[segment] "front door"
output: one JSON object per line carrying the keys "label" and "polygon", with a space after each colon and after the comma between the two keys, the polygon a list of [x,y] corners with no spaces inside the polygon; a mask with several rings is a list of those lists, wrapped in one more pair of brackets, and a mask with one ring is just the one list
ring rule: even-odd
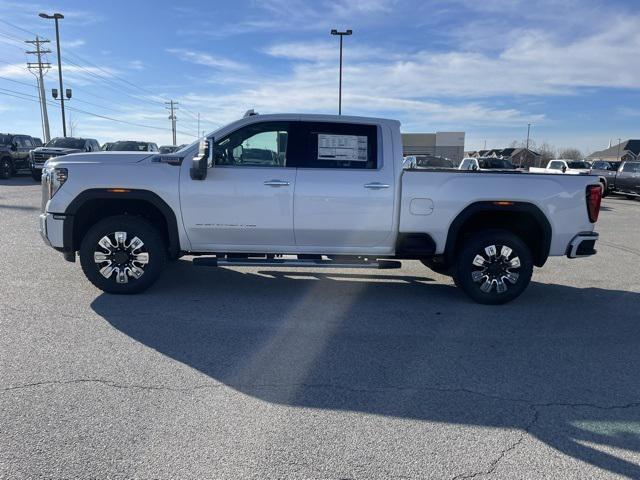
{"label": "front door", "polygon": [[293,230],[293,197],[296,179],[296,169],[288,166],[287,150],[289,127],[288,122],[261,122],[247,125],[216,141],[216,152],[213,167],[209,169],[205,180],[192,180],[186,168],[181,174],[181,206],[184,225],[194,250],[238,252],[256,252],[295,245]]}

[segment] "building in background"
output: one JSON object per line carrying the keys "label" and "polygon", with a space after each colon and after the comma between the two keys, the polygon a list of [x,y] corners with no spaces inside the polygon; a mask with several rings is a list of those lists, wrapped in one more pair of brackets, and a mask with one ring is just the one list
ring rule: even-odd
{"label": "building in background", "polygon": [[616,145],[611,146],[604,150],[594,152],[587,157],[588,160],[596,160],[615,161],[636,160],[640,158],[640,140],[636,139],[630,139]]}
{"label": "building in background", "polygon": [[432,155],[447,158],[458,165],[464,156],[464,150],[465,132],[438,132],[434,133],[402,133],[403,151],[403,155]]}

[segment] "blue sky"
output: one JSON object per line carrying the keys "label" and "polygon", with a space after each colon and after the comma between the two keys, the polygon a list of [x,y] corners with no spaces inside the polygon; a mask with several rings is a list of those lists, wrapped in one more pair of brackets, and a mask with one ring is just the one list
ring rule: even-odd
{"label": "blue sky", "polygon": [[[178,114],[178,143],[191,142],[197,134],[196,115],[201,113],[201,130],[210,131],[254,108],[260,112],[310,112],[333,113],[337,110],[338,40],[328,34],[331,28],[353,28],[354,35],[345,39],[343,99],[343,113],[398,118],[406,131],[465,130],[468,149],[503,146],[525,138],[527,123],[532,123],[532,138],[535,143],[547,142],[559,148],[576,146],[586,152],[606,147],[610,139],[640,137],[640,13],[637,0],[521,0],[422,0],[345,0],[336,2],[287,0],[185,1],[124,1],[96,2],[64,1],[36,3],[0,0],[0,130],[42,135],[34,78],[26,69],[23,41],[36,33],[54,41],[53,22],[38,18],[39,11],[64,13],[61,28],[64,86],[73,89],[70,114],[76,134],[96,138],[101,142],[118,139],[147,139],[170,144],[170,122],[162,102],[172,98],[180,103]],[[49,115],[53,136],[61,133],[59,106],[50,97]],[[46,76],[47,95],[57,84],[57,73],[53,67]],[[48,59],[55,65],[55,43]]]}

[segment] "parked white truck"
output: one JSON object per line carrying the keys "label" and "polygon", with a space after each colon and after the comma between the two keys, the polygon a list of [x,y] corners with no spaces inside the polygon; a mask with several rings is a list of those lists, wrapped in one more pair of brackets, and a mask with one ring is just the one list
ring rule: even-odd
{"label": "parked white truck", "polygon": [[208,266],[249,265],[329,267],[399,268],[403,259],[418,259],[435,271],[452,275],[456,284],[478,303],[501,304],[518,297],[530,282],[533,266],[543,267],[549,255],[573,258],[592,255],[598,235],[593,229],[599,213],[601,188],[592,177],[422,169],[404,169],[399,121],[341,116],[279,114],[247,116],[208,135],[205,140],[171,154],[108,152],[68,155],[48,161],[43,172],[40,229],[45,242],[63,253],[66,260],[75,261],[77,251],[83,271],[94,285],[109,293],[134,293],[143,291],[156,281],[167,261],[185,255],[193,256],[193,263]]}

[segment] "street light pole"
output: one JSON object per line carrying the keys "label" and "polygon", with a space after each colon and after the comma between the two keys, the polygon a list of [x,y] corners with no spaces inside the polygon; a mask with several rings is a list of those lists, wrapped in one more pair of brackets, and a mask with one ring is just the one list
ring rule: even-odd
{"label": "street light pole", "polygon": [[620,161],[620,150],[621,142],[621,138],[618,138],[618,142],[617,151],[618,151],[617,156],[618,161]]}
{"label": "street light pole", "polygon": [[528,123],[527,135],[526,146],[527,151],[529,148],[530,130],[531,125],[532,124]]}
{"label": "street light pole", "polygon": [[62,123],[63,131],[63,137],[66,137],[66,122],[65,117],[64,94],[62,74],[61,59],[60,39],[59,32],[59,20],[64,18],[63,14],[57,13],[52,14],[54,15],[49,15],[44,13],[40,13],[39,16],[45,19],[54,19],[55,23],[56,36],[57,54],[58,71],[59,81],[60,95],[61,107]]}
{"label": "street light pole", "polygon": [[348,35],[346,36],[352,35],[352,31],[353,30],[349,29],[343,32],[339,32],[336,28],[331,30],[331,35],[336,35],[340,37],[340,45],[339,76],[339,110],[338,114],[341,115],[341,107],[342,85],[342,74],[343,42],[343,36]]}

